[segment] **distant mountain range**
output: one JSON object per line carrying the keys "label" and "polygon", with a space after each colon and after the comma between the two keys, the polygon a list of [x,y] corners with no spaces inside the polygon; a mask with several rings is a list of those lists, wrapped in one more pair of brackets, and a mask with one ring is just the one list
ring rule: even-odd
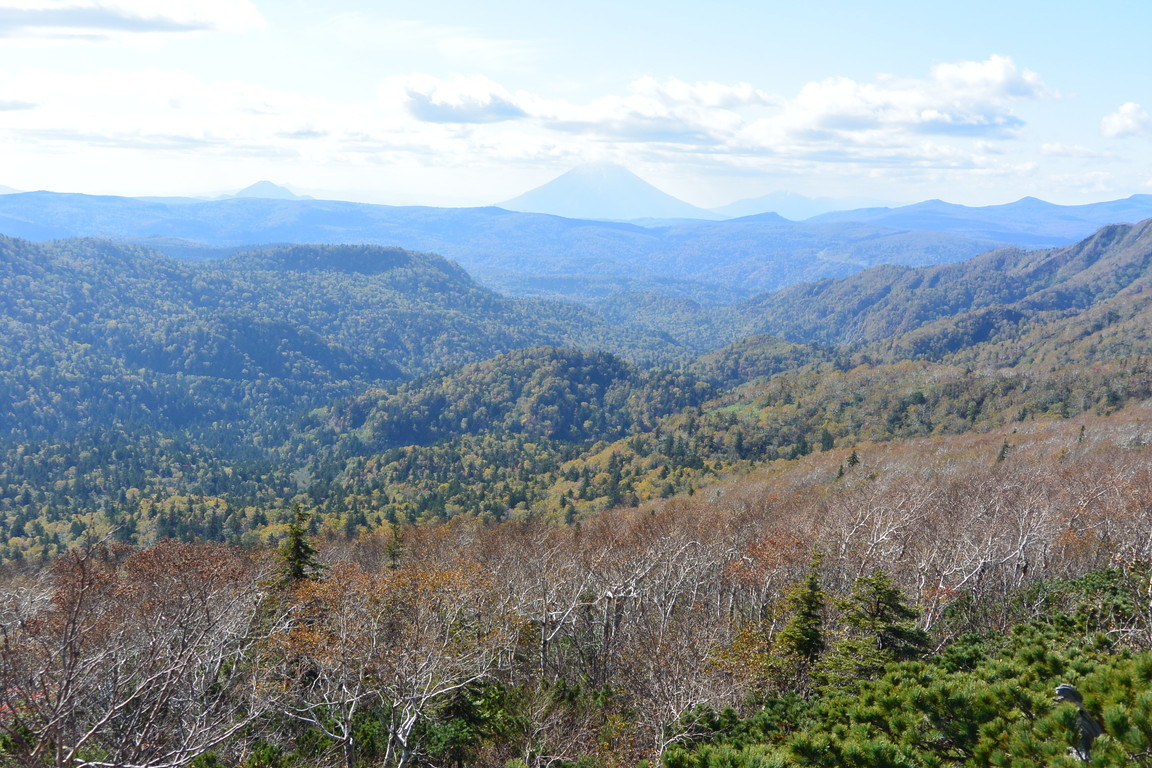
{"label": "distant mountain range", "polygon": [[649,225],[658,225],[687,220],[718,220],[774,213],[792,221],[800,221],[819,214],[856,208],[871,208],[889,204],[881,201],[858,198],[841,199],[811,198],[788,192],[777,192],[764,196],[738,201],[719,208],[706,210],[669,195],[620,165],[611,163],[591,163],[576,167],[552,181],[496,206],[509,210],[549,214],[573,218],[612,221],[626,221]]}
{"label": "distant mountain range", "polygon": [[1136,194],[1125,199],[1081,205],[1062,206],[1031,197],[1025,197],[1013,203],[979,207],[971,207],[932,200],[896,208],[876,208],[826,213],[810,219],[808,223],[868,223],[907,229],[944,231],[974,237],[1002,240],[1024,245],[1033,237],[1036,245],[1056,239],[1070,242],[1086,236],[1096,229],[1111,223],[1134,223],[1152,216],[1152,195]]}
{"label": "distant mountain range", "polygon": [[172,201],[37,192],[0,196],[0,233],[40,241],[73,237],[98,237],[150,246],[191,261],[225,255],[246,246],[282,243],[369,243],[437,253],[455,260],[480,279],[511,293],[588,300],[627,290],[656,290],[712,303],[732,301],[801,281],[845,276],[877,263],[926,264],[962,260],[1005,243],[935,232],[904,231],[881,225],[792,223],[773,215],[714,222],[691,221],[663,227],[573,219],[492,208],[454,209],[382,206],[331,201],[240,198],[199,202],[183,199]]}
{"label": "distant mountain range", "polygon": [[620,165],[609,163],[592,163],[579,166],[543,185],[497,206],[508,210],[532,213],[543,213],[579,219],[623,221],[646,219],[693,219],[716,220],[725,216],[689,204],[663,192]]}
{"label": "distant mountain range", "polygon": [[37,192],[0,195],[0,234],[40,241],[76,237],[98,237],[150,246],[185,260],[219,258],[255,246],[280,243],[377,244],[436,253],[455,260],[478,279],[512,294],[596,301],[618,292],[654,291],[710,304],[732,302],[803,281],[842,277],[879,264],[921,266],[959,261],[1002,246],[1037,248],[1067,245],[1107,224],[1152,218],[1152,194],[1082,206],[1061,206],[1029,198],[1008,205],[971,207],[932,201],[896,208],[875,208],[825,214],[797,223],[769,213],[722,221],[670,220],[660,225],[600,221],[488,208],[399,207],[309,199],[284,199],[276,185],[261,183],[247,189],[248,194],[281,194],[280,198],[240,196],[208,201],[185,198],[146,199]]}
{"label": "distant mountain range", "polygon": [[710,210],[700,209],[661,191],[622,166],[610,163],[596,163],[579,166],[546,184],[498,205],[508,210],[550,214],[569,218],[639,223],[648,226],[667,227],[697,221],[732,219],[761,223],[787,221],[815,224],[839,223],[874,224],[897,230],[941,232],[987,241],[1030,247],[1045,247],[1070,243],[1107,224],[1138,221],[1152,216],[1152,195],[1134,195],[1128,199],[1064,207],[1029,196],[1010,204],[972,207],[932,200],[904,206],[893,206],[863,199],[810,198],[789,192],[777,192]]}
{"label": "distant mountain range", "polygon": [[872,208],[891,205],[890,203],[860,198],[812,198],[789,192],[778,191],[764,196],[740,200],[724,206],[711,209],[715,213],[727,218],[744,217],[772,212],[793,221],[802,221],[821,214],[837,211],[865,208]]}

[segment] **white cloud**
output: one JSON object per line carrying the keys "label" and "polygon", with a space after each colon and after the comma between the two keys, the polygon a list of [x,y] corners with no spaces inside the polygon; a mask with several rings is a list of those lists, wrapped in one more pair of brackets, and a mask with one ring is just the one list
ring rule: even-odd
{"label": "white cloud", "polygon": [[537,99],[529,102],[528,112],[540,118],[546,128],[568,135],[585,135],[613,141],[691,146],[716,146],[726,144],[747,122],[746,113],[776,103],[778,99],[745,83],[732,86],[711,82],[690,84],[675,78],[661,81],[648,77],[633,81],[626,96],[609,95],[585,104]]}
{"label": "white cloud", "polygon": [[999,157],[1001,141],[1021,124],[1009,107],[1022,98],[1039,98],[1045,91],[1038,77],[1001,58],[937,67],[930,79],[864,82],[841,78],[810,83],[788,100],[744,83],[695,82],[645,77],[634,81],[626,91],[579,103],[511,89],[483,75],[436,77],[421,73],[382,80],[376,101],[343,100],[270,89],[237,81],[207,82],[178,71],[97,71],[68,76],[43,72],[0,73],[0,107],[5,115],[0,140],[7,134],[13,146],[78,147],[86,142],[120,152],[136,146],[172,153],[190,152],[297,155],[336,165],[399,162],[407,155],[441,165],[578,161],[583,157],[643,157],[654,163],[694,163],[735,168],[795,163],[969,170],[1003,167],[1011,159]]}
{"label": "white cloud", "polygon": [[[105,169],[139,167],[138,179],[184,164],[207,179],[212,169],[235,182],[215,181],[210,188],[247,183],[239,173],[300,183],[300,178],[260,167],[304,168],[332,189],[349,184],[341,179],[361,174],[364,188],[390,185],[411,191],[456,171],[490,179],[494,189],[525,169],[563,169],[591,159],[608,159],[644,167],[749,176],[766,173],[797,178],[870,178],[878,184],[992,184],[1000,179],[1082,169],[1083,164],[1058,158],[1107,157],[1086,147],[1056,142],[1033,147],[1005,140],[1019,136],[1024,122],[1013,112],[1020,103],[1050,95],[1039,77],[1002,57],[939,66],[917,79],[831,79],[808,83],[788,97],[768,93],[749,83],[690,82],[673,78],[641,77],[617,92],[579,101],[515,89],[500,76],[412,74],[385,78],[367,100],[345,88],[315,96],[235,81],[210,81],[172,70],[137,72],[98,70],[71,76],[42,71],[0,72],[0,163],[11,186],[39,186],[37,162],[59,163],[59,168]],[[1051,158],[1039,169],[1031,162],[1038,152]]]}
{"label": "white cloud", "polygon": [[459,77],[449,80],[419,74],[389,78],[380,88],[383,103],[402,103],[417,120],[435,123],[486,123],[517,119],[528,115],[503,87],[484,76]]}
{"label": "white cloud", "polygon": [[1039,98],[1047,93],[1037,74],[1025,70],[1020,72],[1010,58],[993,56],[985,61],[938,65],[933,69],[931,78],[922,80],[882,80],[870,84],[843,77],[808,83],[785,107],[783,115],[769,120],[760,128],[781,138],[817,140],[863,140],[886,143],[907,141],[909,137],[918,134],[963,137],[1001,138],[1011,136],[1023,126],[1023,122],[1010,111],[1011,102]]}
{"label": "white cloud", "polygon": [[135,72],[101,70],[78,75],[31,71],[14,73],[0,72],[0,92],[17,101],[36,101],[36,108],[6,113],[3,131],[16,139],[7,141],[12,152],[27,144],[54,151],[82,151],[85,145],[124,149],[161,149],[174,152],[197,151],[249,153],[263,144],[273,151],[292,151],[297,142],[278,139],[279,134],[303,136],[328,127],[328,122],[316,125],[317,114],[334,123],[350,117],[347,110],[320,100],[232,81],[204,82],[186,73],[162,70]]}
{"label": "white cloud", "polygon": [[963,99],[973,103],[1005,103],[1012,100],[1037,98],[1047,95],[1049,91],[1036,73],[1028,70],[1018,71],[1011,58],[994,54],[985,61],[940,64],[933,68],[933,81],[954,99]]}
{"label": "white cloud", "polygon": [[249,0],[0,0],[0,37],[71,40],[101,40],[128,35],[216,30],[241,30],[263,26],[264,19]]}
{"label": "white cloud", "polygon": [[1126,102],[1114,112],[1101,119],[1101,134],[1108,138],[1118,138],[1141,135],[1152,133],[1152,117],[1138,104],[1134,102]]}
{"label": "white cloud", "polygon": [[[1048,97],[1051,93],[1036,73],[1020,68],[1008,57],[993,56],[983,61],[940,64],[924,79],[878,78],[871,83],[840,77],[806,84],[792,99],[773,95],[746,83],[691,82],[643,77],[633,82],[626,92],[579,103],[511,90],[480,76],[445,79],[420,74],[388,79],[380,90],[383,104],[402,107],[411,116],[427,124],[475,126],[477,132],[450,137],[431,133],[428,141],[466,141],[487,151],[514,131],[526,157],[558,142],[598,156],[627,152],[666,162],[701,162],[733,166],[794,159],[807,163],[978,170],[1001,168],[1011,163],[1002,150],[1003,140],[1016,137],[1025,123],[1011,111],[1021,101]],[[1050,151],[1068,154],[1079,150],[1050,146]]]}
{"label": "white cloud", "polygon": [[773,103],[772,97],[745,84],[730,86],[717,83],[690,84],[674,79],[663,81],[643,77],[632,84],[626,96],[606,96],[586,104],[547,99],[524,91],[513,93],[483,75],[443,79],[424,74],[390,77],[380,87],[381,102],[387,105],[401,105],[416,119],[431,123],[491,123],[530,118],[539,129],[569,135],[593,136],[626,142],[664,142],[690,144],[720,144],[745,122],[739,110]]}

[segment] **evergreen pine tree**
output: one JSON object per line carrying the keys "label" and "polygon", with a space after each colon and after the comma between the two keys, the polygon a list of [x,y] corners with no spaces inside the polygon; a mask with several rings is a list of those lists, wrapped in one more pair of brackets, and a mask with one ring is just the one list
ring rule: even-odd
{"label": "evergreen pine tree", "polygon": [[786,607],[792,615],[778,634],[777,641],[784,650],[802,659],[807,664],[811,666],[825,649],[825,643],[823,637],[823,614],[826,601],[825,594],[822,589],[818,571],[820,560],[818,554],[814,559],[804,582],[796,586],[786,598]]}
{"label": "evergreen pine tree", "polygon": [[927,652],[929,644],[927,635],[916,626],[917,612],[906,603],[900,590],[888,574],[878,571],[871,575],[856,579],[849,597],[838,604],[842,611],[843,635],[819,661],[813,675],[824,689],[838,687],[875,676],[891,663],[919,658]]}
{"label": "evergreen pine tree", "polygon": [[306,579],[316,578],[323,566],[316,561],[317,549],[308,541],[307,528],[311,515],[303,511],[302,507],[296,506],[293,520],[288,525],[288,534],[280,549],[281,571],[281,582],[286,585],[291,585]]}

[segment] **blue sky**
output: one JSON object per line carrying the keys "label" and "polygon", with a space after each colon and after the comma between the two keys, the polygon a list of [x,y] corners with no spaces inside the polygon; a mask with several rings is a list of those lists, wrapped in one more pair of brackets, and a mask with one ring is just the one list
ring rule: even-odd
{"label": "blue sky", "polygon": [[207,194],[234,190],[264,178],[316,196],[396,204],[479,205],[510,198],[585,161],[618,161],[672,194],[706,208],[776,191],[909,202],[935,197],[967,204],[1006,203],[1028,194],[1066,204],[1152,193],[1152,56],[1147,45],[1152,5],[1145,0],[1097,2],[883,2],[870,8],[857,2],[586,2],[567,4],[425,0],[419,4],[346,0],[0,0],[0,184],[15,188],[134,195]]}

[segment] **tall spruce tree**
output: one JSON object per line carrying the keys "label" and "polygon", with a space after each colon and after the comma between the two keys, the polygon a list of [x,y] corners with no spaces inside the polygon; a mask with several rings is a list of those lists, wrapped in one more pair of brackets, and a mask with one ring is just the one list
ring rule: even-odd
{"label": "tall spruce tree", "polygon": [[297,505],[294,512],[293,520],[289,523],[287,536],[279,551],[281,563],[280,579],[283,585],[290,586],[304,580],[316,578],[323,567],[316,559],[317,551],[307,538],[308,525],[311,515]]}
{"label": "tall spruce tree", "polygon": [[820,557],[817,555],[810,566],[806,579],[792,590],[786,598],[786,606],[791,615],[777,636],[777,641],[783,650],[798,657],[807,665],[813,664],[825,649],[823,628],[826,597],[821,585],[819,574]]}

